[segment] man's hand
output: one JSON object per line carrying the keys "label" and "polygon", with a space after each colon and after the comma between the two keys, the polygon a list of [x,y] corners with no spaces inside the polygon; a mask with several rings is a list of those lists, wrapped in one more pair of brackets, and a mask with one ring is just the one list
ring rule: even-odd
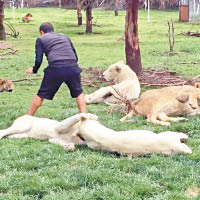
{"label": "man's hand", "polygon": [[32,74],[33,72],[33,68],[29,68],[27,69],[26,69],[25,73],[28,74]]}

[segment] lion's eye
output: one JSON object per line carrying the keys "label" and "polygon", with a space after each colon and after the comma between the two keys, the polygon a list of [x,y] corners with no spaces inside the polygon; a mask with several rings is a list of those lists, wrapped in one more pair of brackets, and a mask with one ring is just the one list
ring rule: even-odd
{"label": "lion's eye", "polygon": [[200,106],[200,99],[198,98],[197,97],[198,106]]}

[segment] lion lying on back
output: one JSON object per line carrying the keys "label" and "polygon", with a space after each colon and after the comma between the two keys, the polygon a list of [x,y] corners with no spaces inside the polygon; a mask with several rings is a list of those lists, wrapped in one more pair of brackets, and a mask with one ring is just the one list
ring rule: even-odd
{"label": "lion lying on back", "polygon": [[124,64],[122,60],[110,66],[103,74],[103,75],[107,81],[113,81],[115,85],[104,87],[103,87],[92,93],[87,95],[85,95],[86,103],[90,104],[93,103],[98,103],[102,102],[110,104],[116,104],[121,103],[126,100],[131,101],[134,99],[138,98],[140,93],[140,84],[136,75],[130,68],[130,67]]}
{"label": "lion lying on back", "polygon": [[0,130],[0,139],[4,137],[13,138],[33,138],[43,140],[47,140],[51,143],[57,144],[63,146],[65,149],[70,150],[74,150],[76,144],[77,145],[85,144],[86,143],[77,136],[79,130],[78,127],[79,124],[82,116],[86,117],[89,119],[93,119],[97,120],[97,116],[88,113],[84,113],[82,114],[77,114],[64,120],[60,122],[51,119],[34,117],[34,116],[25,115],[20,117],[15,120],[11,127],[8,128],[3,130]]}
{"label": "lion lying on back", "polygon": [[155,124],[169,126],[170,122],[174,122],[186,120],[186,118],[180,117],[168,117],[174,115],[182,115],[186,114],[193,115],[200,114],[200,110],[199,106],[200,100],[200,84],[196,82],[195,86],[191,86],[187,85],[183,86],[175,86],[158,89],[149,90],[143,93],[138,100],[133,103],[133,109],[128,113],[129,114],[120,120],[125,121],[128,116],[139,115],[146,117],[148,122],[151,122]]}
{"label": "lion lying on back", "polygon": [[171,132],[165,132],[158,134],[153,133],[152,131],[138,130],[123,131],[117,132],[102,125],[97,121],[98,116],[88,113],[81,113],[68,118],[60,122],[53,120],[45,118],[40,118],[32,116],[27,115],[20,117],[16,119],[11,127],[4,130],[0,130],[0,139],[4,137],[13,138],[29,138],[27,137],[38,139],[47,140],[52,143],[58,144],[62,146],[68,150],[74,150],[76,144],[82,144],[86,143],[89,148],[111,152],[117,152],[123,155],[134,156],[155,153],[171,154],[172,153],[192,153],[191,149],[185,144],[183,142],[189,137],[183,133]]}

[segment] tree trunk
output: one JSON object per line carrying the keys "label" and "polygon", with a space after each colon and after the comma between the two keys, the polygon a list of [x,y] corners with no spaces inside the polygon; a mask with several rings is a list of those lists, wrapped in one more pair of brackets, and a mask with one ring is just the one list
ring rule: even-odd
{"label": "tree trunk", "polygon": [[118,4],[118,0],[114,0],[115,10],[115,16],[118,16],[118,12],[119,8]]}
{"label": "tree trunk", "polygon": [[165,1],[164,0],[160,0],[158,1],[159,5],[159,9],[165,9]]}
{"label": "tree trunk", "polygon": [[77,15],[78,21],[78,25],[82,25],[82,16],[81,9],[82,5],[81,4],[81,0],[77,0]]}
{"label": "tree trunk", "polygon": [[87,1],[86,14],[86,33],[92,33],[92,4],[91,0],[89,0]]}
{"label": "tree trunk", "polygon": [[4,0],[0,0],[0,40],[6,40],[6,34],[4,25],[3,21],[4,23]]}
{"label": "tree trunk", "polygon": [[62,5],[61,0],[58,0],[59,9],[60,8],[62,8]]}
{"label": "tree trunk", "polygon": [[24,0],[21,0],[21,7],[23,10],[24,6]]}
{"label": "tree trunk", "polygon": [[138,75],[142,70],[141,59],[140,52],[138,34],[138,27],[137,23],[138,17],[138,4],[139,4],[138,0],[126,0],[127,4],[126,11],[126,16],[125,35],[125,45],[126,59],[127,65],[129,65],[131,69],[137,73]]}

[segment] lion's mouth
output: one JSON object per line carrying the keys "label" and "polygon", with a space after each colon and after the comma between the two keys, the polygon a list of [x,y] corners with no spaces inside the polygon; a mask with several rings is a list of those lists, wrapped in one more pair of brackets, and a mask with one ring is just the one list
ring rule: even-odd
{"label": "lion's mouth", "polygon": [[104,99],[108,98],[114,95],[110,92],[109,92],[103,96],[103,100]]}

